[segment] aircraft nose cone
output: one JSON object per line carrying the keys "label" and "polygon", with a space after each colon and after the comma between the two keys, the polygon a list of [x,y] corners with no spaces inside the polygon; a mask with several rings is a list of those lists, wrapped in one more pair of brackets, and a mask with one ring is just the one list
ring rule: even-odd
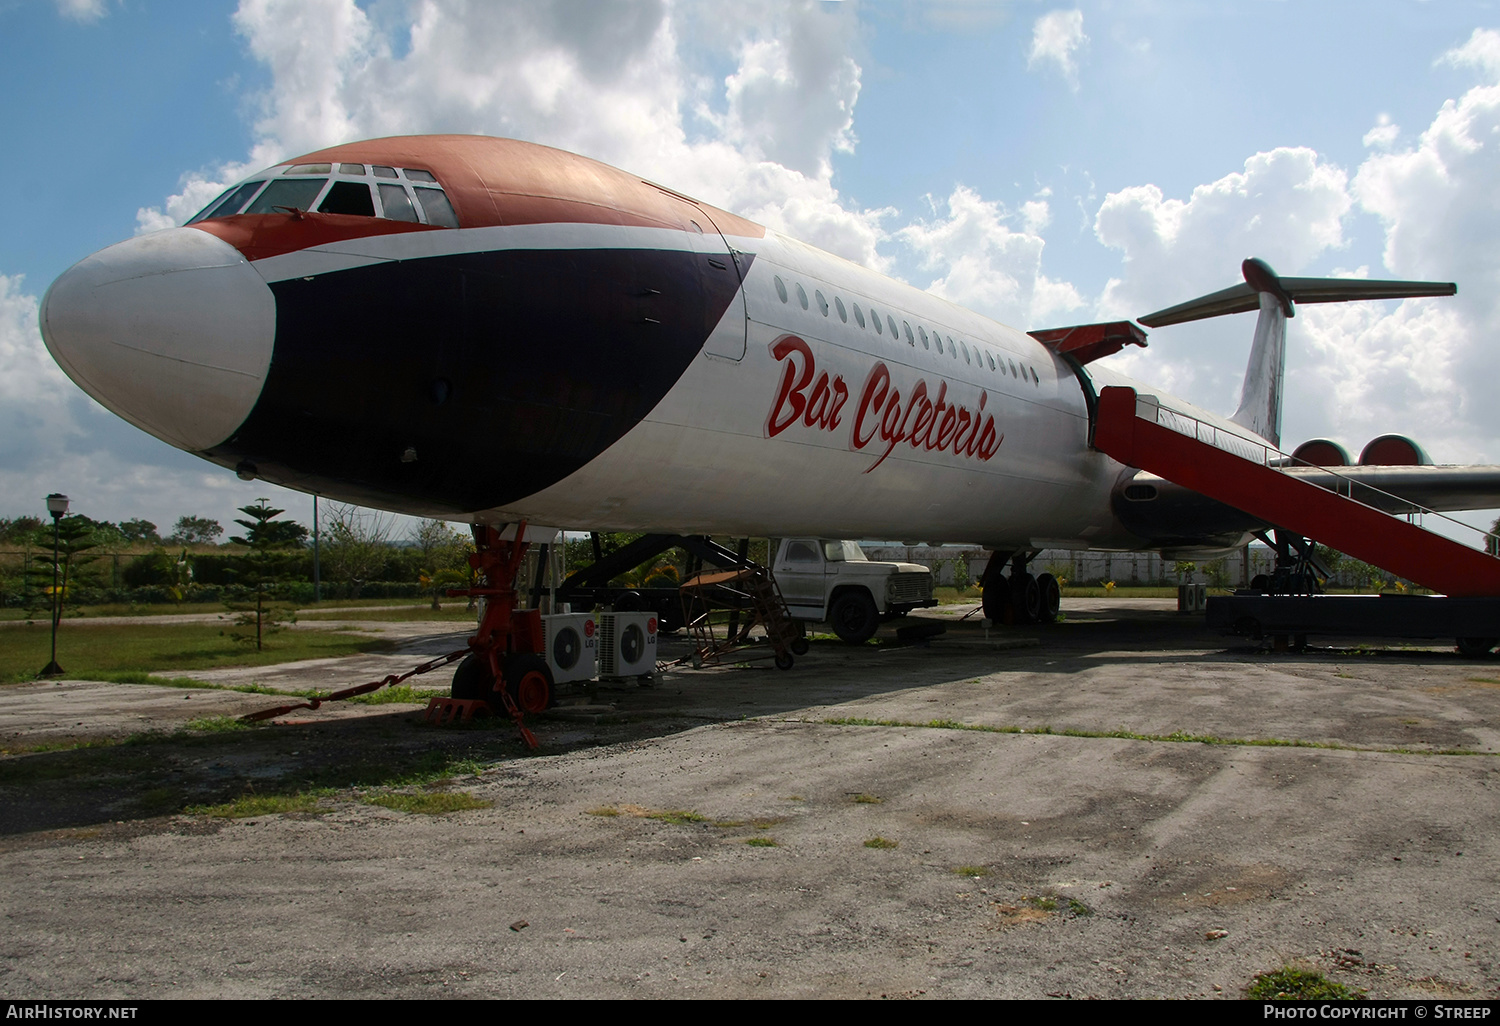
{"label": "aircraft nose cone", "polygon": [[40,316],[43,338],[54,359],[76,383],[107,408],[133,424],[184,450],[203,450],[226,440],[243,422],[256,403],[269,368],[276,331],[276,305],[271,290],[238,250],[214,236],[192,228],[174,228],[130,239],[89,256],[56,279],[43,299]]}

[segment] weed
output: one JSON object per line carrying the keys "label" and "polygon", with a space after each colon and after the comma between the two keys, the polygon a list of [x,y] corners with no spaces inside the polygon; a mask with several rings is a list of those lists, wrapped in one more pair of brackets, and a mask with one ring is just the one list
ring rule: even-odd
{"label": "weed", "polygon": [[1123,730],[1106,731],[1075,729],[1055,729],[1049,726],[1029,728],[1005,725],[995,726],[940,719],[921,722],[864,718],[829,718],[813,721],[830,725],[966,730],[1002,734],[1029,734],[1092,739],[1121,739],[1154,742],[1189,743],[1230,746],[1303,748],[1427,756],[1500,756],[1500,752],[1453,748],[1445,749],[1427,749],[1404,747],[1377,747],[1281,738],[1238,738],[1191,734],[1181,730],[1166,734],[1149,734]]}
{"label": "weed", "polygon": [[985,877],[990,875],[990,871],[988,867],[981,865],[962,865],[952,870],[957,875],[975,878]]}
{"label": "weed", "polygon": [[1365,998],[1364,993],[1327,979],[1321,972],[1284,965],[1282,969],[1257,975],[1252,981],[1246,992],[1248,998],[1255,1000],[1361,1000]]}
{"label": "weed", "polygon": [[884,799],[878,796],[865,793],[860,793],[852,796],[851,801],[857,804],[878,804],[883,803]]}
{"label": "weed", "polygon": [[1088,917],[1094,914],[1092,909],[1082,902],[1075,899],[1068,898],[1068,910],[1069,914],[1075,917]]}
{"label": "weed", "polygon": [[217,818],[246,818],[272,814],[281,814],[299,812],[316,812],[320,795],[311,792],[285,795],[260,795],[248,794],[229,802],[217,805],[201,805],[189,807],[183,811],[190,815],[199,815]]}
{"label": "weed", "polygon": [[882,837],[876,836],[863,842],[865,847],[875,849],[893,849],[897,847],[899,842]]}
{"label": "weed", "polygon": [[251,726],[235,717],[217,716],[191,720],[184,724],[183,730],[208,733],[220,733],[250,730]]}
{"label": "weed", "polygon": [[491,807],[495,803],[477,797],[467,792],[427,792],[414,794],[408,793],[388,793],[368,796],[362,799],[367,804],[371,804],[402,812],[432,815],[440,815],[454,812]]}
{"label": "weed", "polygon": [[753,837],[745,840],[745,844],[756,847],[778,847],[778,843],[775,839],[768,837]]}
{"label": "weed", "polygon": [[639,818],[644,818],[682,825],[707,821],[706,817],[690,810],[672,809],[651,809],[636,805],[626,804],[619,806],[618,811]]}
{"label": "weed", "polygon": [[150,789],[140,794],[136,800],[137,806],[142,814],[149,816],[176,812],[183,807],[183,796],[177,788],[164,787]]}
{"label": "weed", "polygon": [[406,704],[426,705],[434,695],[441,694],[437,690],[415,688],[407,684],[379,689],[373,692],[348,699],[351,703],[374,705],[399,703]]}
{"label": "weed", "polygon": [[616,817],[620,815],[620,811],[612,806],[602,806],[586,810],[586,814],[603,817]]}

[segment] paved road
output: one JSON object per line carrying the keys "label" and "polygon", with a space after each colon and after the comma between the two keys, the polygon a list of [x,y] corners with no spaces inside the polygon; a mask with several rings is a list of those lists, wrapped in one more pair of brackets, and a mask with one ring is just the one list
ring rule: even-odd
{"label": "paved road", "polygon": [[[416,726],[409,708],[331,708],[263,732],[148,746],[30,754],[0,760],[1,988],[35,996],[1116,997],[1238,996],[1255,973],[1296,962],[1379,996],[1500,996],[1500,660],[1469,663],[1440,650],[1328,651],[1276,656],[1236,647],[1165,610],[1111,604],[1070,609],[1067,622],[1046,632],[990,632],[968,620],[928,648],[817,646],[787,674],[760,663],[670,674],[654,688],[601,684],[535,725],[544,750],[527,756],[505,729],[449,732]],[[436,817],[362,803],[368,789],[340,789],[311,812],[233,820],[150,814],[144,785],[209,788],[215,780],[253,781],[262,791],[312,775],[348,746],[393,762],[415,750],[487,751],[480,771],[447,785],[494,805]],[[262,696],[111,685],[51,684],[0,687],[0,719],[12,738],[117,734],[263,702]],[[309,665],[283,678],[313,686],[359,674],[346,667]],[[56,807],[50,820],[21,800],[45,792]],[[90,786],[69,789],[69,774],[87,756]],[[141,750],[150,760],[110,763]]]}

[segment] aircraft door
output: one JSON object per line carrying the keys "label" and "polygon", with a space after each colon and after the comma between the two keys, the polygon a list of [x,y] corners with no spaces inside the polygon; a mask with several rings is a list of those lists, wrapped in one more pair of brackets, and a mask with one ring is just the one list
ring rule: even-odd
{"label": "aircraft door", "polygon": [[720,322],[709,335],[704,351],[709,355],[739,362],[745,356],[748,321],[743,288],[743,268],[716,225],[703,209],[694,205],[694,214],[690,220],[692,243],[704,265],[705,284],[712,291],[732,282],[736,293]]}

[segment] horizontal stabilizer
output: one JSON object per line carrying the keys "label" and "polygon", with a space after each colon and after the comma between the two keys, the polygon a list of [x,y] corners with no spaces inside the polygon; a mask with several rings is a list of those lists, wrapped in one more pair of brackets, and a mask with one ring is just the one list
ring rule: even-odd
{"label": "horizontal stabilizer", "polygon": [[1260,309],[1259,294],[1264,292],[1274,294],[1281,300],[1287,317],[1294,314],[1293,303],[1320,303],[1444,296],[1456,295],[1456,283],[1376,280],[1352,278],[1304,278],[1276,276],[1264,262],[1251,258],[1242,265],[1247,282],[1138,318],[1141,324],[1155,328],[1201,319]]}

